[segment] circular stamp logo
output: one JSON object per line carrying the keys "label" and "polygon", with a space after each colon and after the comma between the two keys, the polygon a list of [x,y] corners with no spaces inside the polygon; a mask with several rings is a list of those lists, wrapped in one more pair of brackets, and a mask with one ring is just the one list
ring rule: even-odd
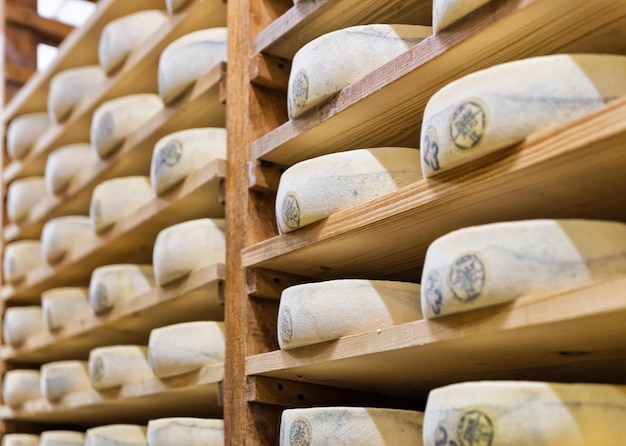
{"label": "circular stamp logo", "polygon": [[292,110],[296,110],[301,108],[305,106],[308,100],[309,88],[309,80],[305,70],[301,68],[296,74],[293,80],[291,87],[291,94]]}
{"label": "circular stamp logo", "polygon": [[281,311],[279,323],[279,330],[282,341],[286,343],[290,343],[293,339],[293,326],[291,313],[289,307],[283,307]]}
{"label": "circular stamp logo", "polygon": [[290,446],[310,446],[312,439],[312,427],[310,422],[307,418],[303,417],[297,417],[291,424],[289,434],[289,438]]}
{"label": "circular stamp logo", "polygon": [[423,162],[434,171],[440,170],[439,155],[439,147],[437,131],[433,125],[429,125],[423,138],[421,150]]}
{"label": "circular stamp logo", "polygon": [[458,258],[451,266],[449,276],[449,285],[455,297],[463,302],[469,302],[479,297],[485,285],[487,273],[486,267],[482,259],[476,254],[464,254]]}
{"label": "circular stamp logo", "polygon": [[464,413],[458,422],[457,429],[458,440],[462,446],[491,446],[492,444],[495,431],[494,425],[490,417],[482,411],[478,410],[472,410]]}
{"label": "circular stamp logo", "polygon": [[470,149],[476,146],[482,138],[486,129],[487,123],[487,115],[485,108],[479,100],[469,100],[460,104],[454,111],[451,117],[449,128],[450,137],[456,147],[462,150]]}
{"label": "circular stamp logo", "polygon": [[182,156],[183,150],[183,145],[179,140],[173,139],[167,142],[167,143],[159,153],[159,156],[157,164],[158,168],[157,169],[163,165],[172,166],[176,165],[180,160]]}
{"label": "circular stamp logo", "polygon": [[436,430],[435,435],[435,446],[459,446],[454,439],[449,439],[448,433],[445,427],[440,423]]}
{"label": "circular stamp logo", "polygon": [[104,371],[104,366],[103,361],[101,357],[97,357],[93,362],[93,365],[90,371],[91,380],[96,383],[98,383],[102,380]]}
{"label": "circular stamp logo", "polygon": [[108,293],[106,287],[103,283],[98,283],[96,287],[95,296],[95,304],[98,311],[101,311],[109,307],[108,300]]}
{"label": "circular stamp logo", "polygon": [[96,136],[96,146],[99,147],[104,143],[111,139],[114,133],[114,119],[112,113],[107,111],[99,118],[98,122]]}
{"label": "circular stamp logo", "polygon": [[424,287],[426,300],[430,308],[435,315],[440,315],[442,310],[443,302],[442,281],[438,271],[433,269],[427,275],[425,284],[421,284]]}
{"label": "circular stamp logo", "polygon": [[292,229],[297,229],[300,225],[301,212],[300,207],[299,200],[295,192],[290,192],[286,194],[283,200],[282,209],[282,218],[285,225]]}

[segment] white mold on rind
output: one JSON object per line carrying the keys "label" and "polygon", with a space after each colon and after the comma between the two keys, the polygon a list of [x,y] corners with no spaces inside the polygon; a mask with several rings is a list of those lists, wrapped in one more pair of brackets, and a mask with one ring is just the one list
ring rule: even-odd
{"label": "white mold on rind", "polygon": [[43,319],[47,330],[53,332],[59,330],[68,322],[93,314],[93,310],[89,304],[88,295],[88,289],[79,287],[65,287],[51,289],[43,292],[41,296]]}
{"label": "white mold on rind", "polygon": [[89,373],[91,384],[95,389],[100,390],[121,386],[125,384],[138,382],[155,378],[148,363],[147,356],[147,347],[143,346],[129,345],[120,346],[120,345],[95,348],[89,352]]}
{"label": "white mold on rind", "polygon": [[155,286],[154,271],[152,265],[116,264],[96,268],[92,273],[89,288],[89,302],[91,307],[96,314],[100,314],[113,308],[117,302],[134,298],[152,290]]}
{"label": "white mold on rind", "polygon": [[4,248],[3,259],[3,275],[5,280],[11,284],[16,284],[24,280],[28,273],[41,267],[44,263],[41,253],[41,244],[39,240],[21,240],[7,244]]}
{"label": "white mold on rind", "polygon": [[35,333],[45,330],[42,315],[42,310],[40,306],[25,306],[21,307],[9,307],[4,312],[2,328],[4,341],[14,347],[18,347],[24,342],[26,338]]}
{"label": "white mold on rind", "polygon": [[40,384],[41,394],[47,399],[52,402],[56,402],[71,394],[92,391],[93,389],[90,383],[88,371],[88,365],[86,361],[57,361],[44,364],[41,367],[41,379]]}
{"label": "white mold on rind", "polygon": [[67,188],[73,179],[78,176],[90,176],[94,174],[102,162],[89,143],[78,143],[60,147],[49,154],[46,162],[45,171],[45,182],[48,192],[55,195],[61,195]]}
{"label": "white mold on rind", "polygon": [[106,79],[106,75],[100,66],[86,66],[65,70],[55,75],[51,80],[47,103],[48,112],[50,121],[57,123],[63,122],[71,113],[75,106],[83,97],[87,96],[92,89],[104,84]]}
{"label": "white mold on rind", "polygon": [[26,370],[19,369],[7,371],[2,380],[2,398],[4,403],[13,408],[18,408],[25,402],[42,398],[40,390],[40,372],[37,370]]}
{"label": "white mold on rind", "polygon": [[58,430],[56,431],[45,431],[41,433],[40,442],[39,446],[83,446],[84,444],[85,435],[81,432],[69,431],[62,431]]}
{"label": "white mold on rind", "polygon": [[147,429],[147,440],[149,446],[171,446],[175,445],[194,446],[224,446],[224,420],[212,419],[188,418],[178,417],[180,418],[167,418],[157,419],[149,421]]}
{"label": "white mold on rind", "polygon": [[51,265],[62,260],[65,255],[77,247],[83,246],[89,241],[93,239],[95,235],[90,219],[86,216],[66,216],[52,219],[45,223],[42,230],[41,239],[41,245],[42,257],[47,263]]}
{"label": "white mold on rind", "polygon": [[84,446],[146,446],[146,429],[144,426],[124,424],[109,425],[96,427],[87,430]]}
{"label": "white mold on rind", "polygon": [[486,4],[492,0],[433,0],[433,28],[435,32],[441,31],[445,28],[474,11],[475,10]]}
{"label": "white mold on rind", "polygon": [[7,151],[9,155],[12,159],[21,160],[27,157],[38,138],[48,130],[52,125],[47,113],[42,112],[21,115],[12,120],[9,124],[6,137]]}
{"label": "white mold on rind", "polygon": [[1,446],[39,446],[39,436],[31,434],[4,434],[2,437],[2,441]]}
{"label": "white mold on rind", "polygon": [[9,184],[7,193],[6,210],[9,221],[14,222],[19,222],[25,219],[29,214],[31,210],[36,204],[45,199],[48,195],[44,177],[35,176],[16,180]]}

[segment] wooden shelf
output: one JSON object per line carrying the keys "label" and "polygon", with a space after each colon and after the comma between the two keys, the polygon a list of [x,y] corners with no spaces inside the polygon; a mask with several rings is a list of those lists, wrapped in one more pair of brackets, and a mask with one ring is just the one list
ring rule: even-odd
{"label": "wooden shelf", "polygon": [[0,291],[0,299],[14,303],[38,302],[40,294],[47,289],[60,286],[86,285],[93,269],[99,266],[120,262],[141,263],[151,263],[153,243],[159,231],[167,227],[177,223],[193,219],[206,217],[221,218],[225,214],[221,200],[221,186],[226,170],[226,163],[222,160],[218,160],[191,174],[179,185],[165,195],[158,197],[147,203],[132,214],[116,223],[111,229],[99,235],[95,235],[90,242],[76,248],[65,255],[61,262],[53,267],[45,266],[29,273],[22,283],[13,286],[6,284]]}
{"label": "wooden shelf", "polygon": [[85,423],[101,425],[112,423],[146,423],[151,419],[172,416],[193,416],[209,418],[221,417],[222,411],[218,404],[218,388],[223,376],[223,364],[206,365],[197,371],[163,380],[155,379],[125,385],[119,388],[100,392],[92,391],[68,395],[59,403],[52,403],[44,399],[26,402],[21,409],[12,409],[7,406],[0,407],[0,419],[7,420],[59,423]]}
{"label": "wooden shelf", "polygon": [[198,79],[194,86],[183,98],[154,116],[136,132],[126,139],[122,146],[110,157],[103,161],[99,170],[93,176],[85,175],[75,178],[62,195],[49,197],[32,208],[27,219],[19,224],[8,224],[4,229],[4,237],[5,243],[21,238],[38,238],[44,223],[53,218],[64,215],[83,214],[88,210],[92,192],[96,185],[111,178],[135,175],[149,175],[153,147],[159,139],[175,131],[187,128],[204,127],[225,127],[225,108],[220,101],[220,89],[225,76],[226,64],[223,62],[214,67],[210,72]]}
{"label": "wooden shelf", "polygon": [[47,153],[63,145],[88,141],[92,113],[103,102],[124,95],[140,93],[155,93],[157,89],[157,70],[160,54],[167,45],[179,37],[196,30],[207,28],[225,26],[226,22],[226,5],[220,0],[194,0],[190,5],[171,17],[168,23],[159,29],[155,36],[147,44],[136,49],[129,57],[124,66],[99,89],[92,92],[79,102],[66,122],[62,125],[55,125],[40,137],[27,157],[21,161],[14,160],[3,170],[3,182],[8,183],[18,178],[40,174],[44,171]]}
{"label": "wooden shelf", "polygon": [[347,149],[395,145],[418,146],[423,111],[430,97],[441,88],[452,81],[472,72],[500,63],[522,58],[561,52],[589,52],[626,53],[626,3],[619,0],[601,0],[593,3],[583,0],[526,0],[520,1],[494,0],[449,29],[425,40],[394,60],[334,96],[301,118],[287,122],[252,143],[252,159],[261,159],[285,166],[316,156]]}
{"label": "wooden shelf", "polygon": [[100,346],[122,344],[147,345],[150,331],[155,328],[176,323],[198,320],[223,320],[223,310],[219,305],[219,287],[225,276],[225,268],[223,264],[214,264],[197,270],[185,278],[163,288],[157,287],[146,293],[129,300],[119,302],[111,311],[98,316],[90,315],[71,321],[56,333],[42,331],[29,336],[20,347],[14,348],[5,345],[0,348],[0,360],[21,363],[34,363],[39,364],[55,360],[74,359],[87,359],[90,350]]}
{"label": "wooden shelf", "polygon": [[247,357],[246,371],[248,375],[260,375],[294,381],[303,381],[345,388],[381,392],[415,399],[425,396],[429,389],[454,382],[487,379],[531,379],[569,381],[625,382],[626,352],[626,275],[566,291],[539,294],[522,298],[510,304],[433,320],[423,320],[356,335],[343,337],[336,341],[285,351],[278,351]]}

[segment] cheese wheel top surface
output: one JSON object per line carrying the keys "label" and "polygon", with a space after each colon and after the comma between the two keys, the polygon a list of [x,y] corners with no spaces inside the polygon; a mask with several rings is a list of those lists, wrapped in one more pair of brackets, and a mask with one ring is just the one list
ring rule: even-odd
{"label": "cheese wheel top surface", "polygon": [[91,176],[102,162],[89,143],[78,143],[64,146],[53,151],[48,155],[45,168],[45,181],[47,189],[50,194],[58,195],[64,192],[73,179],[78,176]]}
{"label": "cheese wheel top surface", "polygon": [[86,430],[86,437],[84,446],[146,446],[146,429],[144,426],[125,424],[117,424],[113,425],[100,426]]}
{"label": "cheese wheel top surface", "polygon": [[433,28],[437,33],[463,17],[489,2],[491,0],[433,0]]}
{"label": "cheese wheel top surface", "polygon": [[179,417],[181,418],[167,418],[157,419],[149,421],[147,428],[147,438],[149,446],[168,446],[176,444],[188,446],[224,446],[224,420],[212,419],[188,418]]}
{"label": "cheese wheel top surface", "polygon": [[4,247],[3,260],[3,274],[6,281],[10,283],[17,283],[24,279],[30,271],[37,269],[43,265],[43,259],[41,253],[41,243],[37,240],[20,240],[8,244]]}
{"label": "cheese wheel top surface", "polygon": [[149,291],[155,286],[154,271],[152,265],[116,264],[96,268],[92,273],[89,288],[89,302],[95,313],[100,313],[111,309],[117,302],[133,298],[141,295]]}
{"label": "cheese wheel top surface", "polygon": [[39,436],[30,434],[4,434],[2,437],[2,446],[39,446]]}
{"label": "cheese wheel top surface", "polygon": [[52,264],[59,262],[64,257],[66,253],[78,246],[82,246],[95,237],[90,219],[86,216],[66,216],[52,219],[45,223],[42,230],[41,239],[41,244],[42,256],[47,263]]}
{"label": "cheese wheel top surface", "polygon": [[33,206],[45,199],[48,195],[44,177],[37,176],[14,180],[9,185],[7,195],[7,202],[6,207],[8,219],[13,222],[18,222],[26,218],[29,214]]}
{"label": "cheese wheel top surface", "polygon": [[84,433],[72,431],[59,431],[45,431],[41,434],[39,446],[83,446],[85,437]]}
{"label": "cheese wheel top surface", "polygon": [[51,127],[51,123],[47,113],[43,112],[39,113],[32,113],[21,115],[11,121],[7,130],[7,152],[11,158],[19,160],[23,159],[27,156],[39,137]]}
{"label": "cheese wheel top surface", "polygon": [[87,66],[65,70],[57,74],[52,78],[48,95],[47,105],[50,121],[57,123],[63,122],[67,118],[74,108],[77,103],[93,89],[105,83],[106,75],[100,66]]}

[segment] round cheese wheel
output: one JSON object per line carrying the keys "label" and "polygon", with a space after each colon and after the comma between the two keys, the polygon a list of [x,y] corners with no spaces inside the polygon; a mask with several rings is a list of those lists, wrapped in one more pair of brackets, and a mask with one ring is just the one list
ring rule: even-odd
{"label": "round cheese wheel", "polygon": [[196,446],[224,446],[224,420],[212,419],[188,418],[163,418],[149,421],[147,428],[147,441],[149,446],[171,446],[175,445]]}
{"label": "round cheese wheel", "polygon": [[282,291],[278,319],[278,335],[279,344],[282,349],[289,349],[336,339],[343,336],[365,332],[417,320],[422,318],[420,307],[420,286],[412,283],[355,279],[345,279],[314,283],[310,283],[292,286]]}
{"label": "round cheese wheel", "polygon": [[93,389],[90,383],[88,371],[88,365],[86,361],[80,361],[73,360],[69,361],[57,361],[44,364],[41,367],[41,374],[40,387],[42,395],[51,402],[55,402],[60,400],[70,394],[92,391]]}
{"label": "round cheese wheel", "polygon": [[3,274],[4,278],[8,283],[15,284],[23,280],[27,275],[31,271],[41,267],[44,262],[41,253],[41,243],[37,240],[21,240],[9,243],[5,246],[3,256]]}
{"label": "round cheese wheel", "polygon": [[470,13],[489,2],[491,0],[433,0],[433,29],[438,32]]}
{"label": "round cheese wheel", "polygon": [[424,418],[424,446],[449,445],[494,445],[503,446],[548,445],[586,446],[590,445],[621,446],[626,432],[623,416],[626,410],[626,387],[620,386],[589,384],[563,384],[536,382],[487,381],[456,384],[433,390],[429,395]]}
{"label": "round cheese wheel", "polygon": [[45,223],[42,230],[41,239],[42,258],[49,264],[59,263],[67,253],[78,247],[83,246],[95,237],[94,231],[89,217],[85,216],[66,216],[52,219]]}
{"label": "round cheese wheel", "polygon": [[57,123],[63,122],[70,114],[77,103],[93,89],[98,86],[103,85],[106,79],[106,75],[100,66],[85,66],[81,67],[65,70],[57,74],[52,78],[48,95],[47,107],[50,121]]}
{"label": "round cheese wheel", "polygon": [[356,445],[381,446],[402,445],[422,445],[422,425],[424,414],[420,412],[404,410],[351,407],[325,407],[321,408],[291,409],[283,411],[281,419],[280,434],[280,446],[297,446],[301,445],[314,446],[341,445],[345,446]]}
{"label": "round cheese wheel", "polygon": [[84,433],[71,431],[45,431],[41,434],[39,446],[83,446],[85,437]]}
{"label": "round cheese wheel", "polygon": [[153,261],[156,283],[162,286],[187,275],[198,268],[225,261],[225,247],[226,243],[224,230],[225,224],[223,219],[199,219],[185,222],[166,228],[159,233],[156,239],[153,251]]}
{"label": "round cheese wheel", "polygon": [[6,309],[4,313],[2,330],[5,342],[14,347],[20,346],[26,338],[35,333],[46,329],[43,323],[42,310],[40,306],[26,306],[22,307],[11,307]]}
{"label": "round cheese wheel", "polygon": [[157,94],[134,94],[107,101],[100,105],[94,112],[91,123],[90,140],[92,146],[101,158],[105,158],[121,145],[125,139],[163,109],[163,103]]}
{"label": "round cheese wheel", "polygon": [[21,160],[26,157],[39,137],[51,127],[51,123],[47,113],[42,112],[32,113],[19,116],[12,120],[9,125],[7,132],[7,151],[10,157],[14,159]]}
{"label": "round cheese wheel", "polygon": [[409,49],[433,33],[430,27],[411,25],[372,24],[351,27],[331,32],[318,37],[301,48],[294,56],[288,86],[288,110],[290,119],[297,118],[317,104],[357,81]]}
{"label": "round cheese wheel", "polygon": [[18,179],[10,183],[8,187],[6,208],[9,221],[18,222],[26,218],[29,214],[33,206],[34,206],[48,196],[44,177],[30,177],[28,178]]}
{"label": "round cheese wheel", "polygon": [[155,378],[148,363],[147,356],[147,347],[131,345],[127,346],[121,346],[109,346],[96,348],[90,351],[89,358],[89,371],[91,383],[95,389],[100,390]]}
{"label": "round cheese wheel", "polygon": [[48,290],[42,293],[41,297],[43,318],[46,328],[50,331],[56,331],[60,329],[68,322],[94,313],[88,301],[88,289],[79,287],[62,287]]}
{"label": "round cheese wheel", "polygon": [[140,47],[163,26],[168,22],[167,14],[160,10],[144,10],[111,21],[103,28],[100,38],[98,51],[99,63],[107,74],[111,74],[124,63],[127,58],[134,49]]}
{"label": "round cheese wheel", "polygon": [[4,434],[2,437],[2,446],[39,446],[39,436],[30,434]]}
{"label": "round cheese wheel", "polygon": [[451,83],[432,96],[425,110],[421,134],[422,169],[427,177],[520,142],[534,132],[580,118],[603,107],[607,103],[626,94],[626,55],[553,55],[511,62],[476,72]]}
{"label": "round cheese wheel", "polygon": [[92,273],[89,288],[89,302],[95,313],[101,313],[110,310],[118,302],[139,296],[149,291],[155,287],[154,271],[151,265],[117,264],[115,265],[109,265],[97,268]]}
{"label": "round cheese wheel", "polygon": [[18,408],[25,402],[42,398],[40,390],[40,372],[37,370],[18,370],[7,371],[4,376],[2,382],[2,394],[3,402],[13,408]]}
{"label": "round cheese wheel", "polygon": [[134,425],[116,424],[91,428],[86,431],[86,438],[84,446],[146,446],[146,429],[144,426]]}
{"label": "round cheese wheel", "polygon": [[200,169],[217,159],[226,160],[227,129],[221,128],[195,128],[181,131],[167,135],[158,141],[154,148],[151,164],[150,179],[153,190],[156,194],[161,195],[178,183],[185,179],[187,175]]}
{"label": "round cheese wheel", "polygon": [[166,0],[166,7],[169,13],[173,14],[182,8],[185,4],[189,3],[189,0]]}
{"label": "round cheese wheel", "polygon": [[325,218],[335,212],[359,205],[393,192],[400,188],[420,180],[422,176],[419,164],[420,153],[417,149],[393,147],[362,149],[330,154],[303,161],[287,169],[281,177],[276,200],[276,216],[279,233],[287,233]]}
{"label": "round cheese wheel", "polygon": [[167,46],[160,56],[158,70],[158,83],[159,93],[165,104],[170,104],[187,90],[199,77],[208,72],[219,63],[227,60],[227,28],[213,28],[192,32],[176,40]]}
{"label": "round cheese wheel", "polygon": [[149,177],[145,176],[133,176],[129,177],[116,178],[104,181],[96,186],[93,191],[90,206],[90,218],[96,233],[102,232],[108,229],[112,226],[119,220],[131,214],[145,204],[152,200],[155,196],[151,189]]}
{"label": "round cheese wheel", "polygon": [[224,327],[222,322],[201,321],[176,324],[152,330],[150,334],[148,350],[148,358],[151,369],[157,377],[162,378],[183,374],[198,369],[207,364],[223,362],[225,353]]}
{"label": "round cheese wheel", "polygon": [[566,289],[621,274],[626,273],[626,223],[585,220],[531,220],[526,221],[498,223],[461,229],[448,234],[434,241],[428,249],[423,271],[421,294],[423,313],[429,318],[505,303],[538,291]]}
{"label": "round cheese wheel", "polygon": [[45,182],[48,192],[51,194],[59,195],[63,193],[74,178],[79,176],[91,177],[102,164],[100,159],[89,143],[80,143],[64,146],[55,150],[48,155],[45,168]]}

